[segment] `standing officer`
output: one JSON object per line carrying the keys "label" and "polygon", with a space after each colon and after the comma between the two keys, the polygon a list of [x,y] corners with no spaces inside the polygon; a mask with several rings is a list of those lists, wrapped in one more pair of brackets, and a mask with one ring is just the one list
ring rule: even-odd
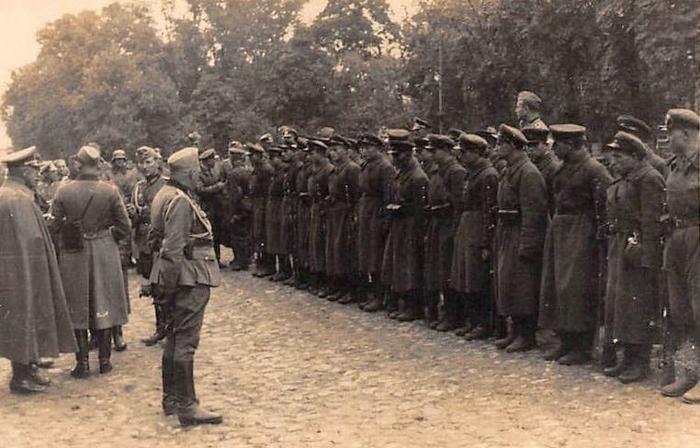
{"label": "standing officer", "polygon": [[331,173],[334,169],[328,158],[328,145],[318,140],[310,140],[309,145],[312,152],[311,157],[314,163],[314,171],[309,180],[309,185],[308,189],[311,199],[309,234],[309,267],[312,280],[310,292],[323,298],[328,295],[326,280],[326,252],[327,212],[328,180]]}
{"label": "standing officer", "polygon": [[297,227],[299,200],[299,178],[304,176],[304,162],[306,157],[306,153],[300,149],[300,145],[296,142],[296,134],[294,134],[294,139],[289,138],[288,149],[284,155],[287,159],[288,167],[283,183],[284,196],[282,207],[282,233],[281,238],[286,253],[285,257],[292,262],[292,275],[282,283],[288,286],[294,286],[300,279],[300,262],[298,254],[297,237],[298,231]]}
{"label": "standing officer", "polygon": [[127,324],[127,302],[119,251],[118,242],[130,235],[130,223],[124,203],[118,190],[113,184],[99,180],[100,152],[92,146],[84,146],[78,152],[76,157],[79,167],[79,174],[76,180],[60,188],[52,205],[53,224],[60,235],[61,249],[59,263],[65,291],[78,343],[77,362],[71,374],[77,378],[86,378],[89,374],[87,329],[96,332],[99,354],[100,374],[112,371],[111,358],[112,327]]}
{"label": "standing officer", "polygon": [[229,158],[222,163],[222,174],[226,187],[230,213],[226,218],[231,247],[234,254],[234,259],[230,266],[233,271],[247,270],[252,257],[252,245],[250,236],[252,207],[250,193],[251,172],[246,165],[245,159],[249,154],[240,142],[232,141],[229,145],[228,152]]}
{"label": "standing officer", "polygon": [[270,146],[267,150],[270,159],[270,163],[273,169],[273,173],[267,195],[265,214],[265,227],[266,231],[265,246],[265,250],[274,266],[276,265],[275,260],[279,262],[279,272],[274,273],[270,280],[275,281],[283,281],[291,276],[291,268],[288,256],[285,255],[286,250],[285,245],[281,239],[282,235],[282,228],[283,214],[282,204],[284,197],[284,182],[288,165],[283,158],[283,154],[288,148],[286,144],[279,144]]}
{"label": "standing officer", "polygon": [[685,109],[672,109],[667,112],[666,125],[668,130],[670,148],[676,157],[666,182],[666,200],[668,215],[665,220],[668,227],[663,265],[667,277],[671,320],[675,340],[679,348],[674,356],[676,367],[676,381],[662,389],[662,395],[674,397],[683,395],[683,400],[689,403],[700,403],[700,387],[696,386],[700,372],[700,289],[700,159],[700,118],[695,112]]}
{"label": "standing officer", "polygon": [[455,237],[451,268],[450,287],[459,294],[469,310],[474,328],[464,336],[468,340],[486,339],[490,334],[491,330],[492,300],[490,294],[492,277],[491,273],[494,268],[492,256],[493,239],[496,227],[494,210],[497,202],[498,182],[498,174],[486,155],[488,145],[487,141],[475,134],[462,134],[459,138],[459,144],[455,147],[460,163],[467,169],[467,174],[456,210],[460,217]]}
{"label": "standing officer", "polygon": [[133,188],[139,179],[133,169],[128,169],[126,152],[124,150],[118,149],[113,151],[111,161],[111,171],[109,177],[112,182],[118,187],[121,194],[125,201],[131,197]]}
{"label": "standing officer", "polygon": [[604,264],[604,234],[601,230],[605,224],[605,193],[612,179],[603,165],[591,157],[586,147],[585,127],[573,124],[551,125],[550,131],[554,140],[554,152],[563,163],[554,180],[553,189],[555,204],[555,213],[547,231],[541,292],[540,315],[540,327],[554,331],[560,338],[562,343],[544,356],[549,360],[555,360],[564,365],[575,365],[584,363],[590,358],[590,350],[600,322],[596,322],[597,310],[600,303],[601,284],[604,280],[600,277]]}
{"label": "standing officer", "polygon": [[510,318],[512,322],[512,331],[505,337],[495,342],[496,347],[512,353],[534,349],[540,280],[542,265],[542,250],[547,222],[547,195],[543,177],[528,158],[524,151],[527,140],[520,130],[502,123],[499,130],[498,156],[508,164],[505,173],[500,180],[498,190],[498,220],[496,232],[497,264],[497,304],[498,312],[501,316]]}
{"label": "standing officer", "polygon": [[541,118],[542,100],[535,93],[528,91],[522,91],[518,93],[515,108],[515,114],[519,121],[519,125],[520,129],[528,127],[546,128],[547,126]]}
{"label": "standing officer", "polygon": [[350,144],[346,139],[336,136],[332,141],[329,149],[335,168],[329,176],[327,222],[328,249],[327,258],[327,272],[334,292],[327,297],[330,301],[338,301],[343,304],[349,303],[354,299],[350,293],[353,277],[357,271],[356,230],[356,218],[355,214],[359,193],[359,177],[360,167],[350,159]]}
{"label": "standing officer", "polygon": [[230,202],[227,196],[227,191],[225,181],[222,175],[221,168],[216,159],[216,151],[210,148],[202,152],[199,157],[202,167],[200,178],[200,182],[196,190],[197,195],[201,198],[204,208],[213,226],[214,246],[217,262],[222,268],[220,246],[228,244],[228,238],[226,234],[226,230],[227,208]]}
{"label": "standing officer", "polygon": [[57,358],[60,353],[74,353],[76,349],[71,322],[53,244],[42,214],[34,200],[34,193],[39,177],[39,166],[35,159],[36,148],[32,147],[4,155],[0,162],[6,164],[8,171],[7,179],[0,188],[0,232],[3,236],[0,240],[0,284],[2,288],[0,301],[0,357],[11,360],[12,372],[10,387],[12,393],[23,394],[43,392],[50,381],[38,375],[34,366],[43,357]]}
{"label": "standing officer", "polygon": [[[455,142],[447,135],[429,134],[427,138],[437,173],[429,179],[427,215],[428,215],[428,225],[425,237],[424,264],[424,281],[425,303],[427,310],[426,320],[428,324],[437,319],[437,311],[440,293],[444,296],[445,310],[444,320],[436,325],[436,330],[445,331],[465,325],[466,308],[456,292],[450,285],[450,280],[454,238],[460,215],[459,206],[466,176],[466,171],[456,160],[453,153]],[[468,329],[460,329],[463,335],[467,333]]]}
{"label": "standing officer", "polygon": [[200,408],[194,385],[194,355],[198,346],[205,309],[210,297],[210,288],[220,285],[220,273],[213,246],[213,235],[212,226],[206,215],[193,200],[191,194],[199,181],[200,165],[196,148],[186,148],[174,153],[168,160],[171,175],[165,186],[158,193],[153,202],[151,217],[152,227],[149,240],[158,253],[151,277],[151,284],[159,289],[167,299],[171,310],[170,323],[162,358],[163,409],[166,415],[176,414],[182,426],[222,423],[222,416],[208,413]]}
{"label": "standing officer", "polygon": [[390,288],[391,295],[387,309],[390,313],[395,311],[398,301],[398,310],[397,321],[411,321],[421,317],[420,302],[423,271],[423,241],[425,233],[425,207],[427,200],[428,178],[413,155],[413,145],[410,139],[410,132],[403,129],[391,129],[386,132],[389,138],[388,145],[390,154],[398,171],[392,187],[391,202],[384,208],[390,219],[390,226],[385,248],[382,266],[382,282]]}
{"label": "standing officer", "polygon": [[668,166],[665,160],[653,151],[652,147],[656,146],[653,129],[647,123],[631,115],[619,115],[617,119],[618,130],[630,133],[640,139],[644,144],[646,156],[645,160],[665,178],[668,174]]}
{"label": "standing officer", "polygon": [[661,248],[662,227],[660,222],[664,199],[664,181],[662,175],[647,162],[647,153],[644,143],[633,135],[625,132],[618,132],[613,141],[606,148],[615,171],[621,178],[613,182],[607,190],[607,218],[609,230],[607,284],[605,299],[605,333],[608,346],[615,341],[623,347],[623,357],[613,366],[604,369],[604,375],[615,377],[624,384],[641,380],[648,375],[649,361],[656,307],[657,274],[661,264]]}
{"label": "standing officer", "polygon": [[247,143],[246,148],[250,154],[250,160],[253,167],[253,171],[251,176],[250,195],[252,202],[252,235],[253,249],[256,255],[256,270],[253,275],[257,277],[266,277],[271,275],[275,272],[274,259],[267,254],[265,248],[265,222],[266,218],[265,213],[267,197],[274,171],[272,167],[265,157],[265,150],[259,143]]}
{"label": "standing officer", "polygon": [[548,140],[550,130],[546,127],[526,127],[521,130],[528,140],[526,150],[529,158],[541,173],[547,187],[549,211],[551,217],[554,213],[553,181],[556,173],[561,167],[561,163],[556,157],[550,148]]}
{"label": "standing officer", "polygon": [[295,226],[295,252],[294,259],[296,279],[294,285],[297,289],[304,290],[308,288],[310,283],[309,259],[310,253],[310,230],[311,198],[309,191],[309,180],[313,173],[314,169],[314,163],[312,159],[309,155],[309,147],[306,141],[300,142],[300,149],[297,153],[302,164],[295,182],[296,186],[295,188],[297,196]]}
{"label": "standing officer", "polygon": [[[145,280],[149,280],[153,264],[153,254],[148,242],[148,236],[151,226],[150,216],[152,202],[158,192],[165,184],[165,178],[161,175],[157,158],[157,154],[154,149],[147,146],[141,146],[136,151],[137,169],[143,178],[135,185],[129,202],[126,207],[132,222],[132,226],[134,230],[134,245],[136,249],[137,271]],[[141,295],[152,295],[155,312],[155,331],[152,336],[141,340],[147,346],[152,346],[164,338],[167,319],[167,313],[161,295],[148,287],[148,283],[142,284]]]}

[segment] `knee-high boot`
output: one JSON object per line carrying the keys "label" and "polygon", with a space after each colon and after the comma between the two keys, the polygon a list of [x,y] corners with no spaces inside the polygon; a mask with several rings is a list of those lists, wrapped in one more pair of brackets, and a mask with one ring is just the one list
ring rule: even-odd
{"label": "knee-high boot", "polygon": [[101,374],[105,374],[111,372],[113,368],[111,362],[111,342],[112,329],[106,329],[97,331],[98,344],[98,348],[99,370]]}
{"label": "knee-high boot", "polygon": [[200,408],[196,395],[194,383],[193,361],[178,361],[174,363],[175,369],[176,380],[180,395],[180,405],[178,411],[178,417],[179,421],[182,426],[188,426],[206,424],[222,424],[223,418],[219,415],[207,412]]}
{"label": "knee-high boot", "polygon": [[78,348],[76,355],[76,364],[74,368],[71,372],[71,377],[83,379],[89,377],[90,373],[89,360],[89,351],[88,330],[75,330],[75,336]]}
{"label": "knee-high boot", "polygon": [[120,352],[127,350],[127,344],[124,339],[123,334],[123,330],[121,324],[112,328],[111,335],[113,339],[114,343],[114,347],[115,351]]}

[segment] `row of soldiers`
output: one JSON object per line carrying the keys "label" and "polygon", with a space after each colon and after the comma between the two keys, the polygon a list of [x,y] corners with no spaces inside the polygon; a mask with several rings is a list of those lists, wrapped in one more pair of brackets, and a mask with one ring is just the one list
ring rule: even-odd
{"label": "row of soldiers", "polygon": [[[236,192],[223,201],[231,214],[213,212],[214,221],[221,215],[218,241],[235,240],[233,270],[246,269],[254,253],[256,276],[270,278],[340,303],[356,302],[368,313],[385,309],[390,317],[404,322],[424,318],[429,326],[440,331],[452,331],[471,340],[495,337],[495,346],[508,352],[522,352],[536,348],[538,328],[548,348],[543,358],[565,365],[585,364],[598,354],[605,373],[629,384],[648,376],[652,343],[659,338],[679,362],[664,381],[662,393],[696,403],[700,397],[690,389],[697,383],[698,293],[698,118],[694,112],[682,109],[669,110],[666,126],[673,157],[667,162],[652,151],[652,127],[629,115],[617,120],[618,131],[599,157],[592,156],[583,126],[571,124],[546,125],[539,116],[542,101],[532,92],[520,93],[515,107],[521,125],[470,132],[452,130],[446,135],[432,133],[426,120],[416,119],[412,130],[390,129],[383,135],[363,134],[352,140],[324,128],[314,137],[303,136],[287,126],[281,128],[277,144],[268,135],[256,143],[232,144],[229,158],[211,190],[202,189],[202,198],[210,211],[217,208],[206,195],[226,190]],[[215,168],[213,151],[200,156]],[[242,160],[249,155],[253,170],[248,173]],[[250,229],[251,251],[246,240],[245,229]],[[602,339],[597,332],[601,325],[606,329]]]}

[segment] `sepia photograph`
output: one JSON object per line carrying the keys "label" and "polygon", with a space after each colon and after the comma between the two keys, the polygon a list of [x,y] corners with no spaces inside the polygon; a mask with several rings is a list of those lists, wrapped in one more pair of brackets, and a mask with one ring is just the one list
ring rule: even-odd
{"label": "sepia photograph", "polygon": [[0,0],[0,447],[5,448],[238,448],[687,448],[700,446],[700,2],[696,0]]}

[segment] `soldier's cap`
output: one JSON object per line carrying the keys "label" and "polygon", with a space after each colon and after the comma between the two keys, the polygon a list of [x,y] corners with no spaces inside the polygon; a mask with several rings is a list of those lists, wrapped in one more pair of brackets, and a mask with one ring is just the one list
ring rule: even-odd
{"label": "soldier's cap", "polygon": [[57,171],[57,167],[50,161],[46,162],[45,162],[40,165],[40,173],[43,174],[49,172],[55,172]]}
{"label": "soldier's cap", "polygon": [[257,142],[259,143],[266,144],[270,144],[274,143],[274,138],[271,133],[266,133],[264,134],[258,138]]}
{"label": "soldier's cap", "polygon": [[429,134],[427,137],[429,144],[429,148],[447,150],[447,151],[452,150],[455,145],[455,141],[447,135],[437,134]]}
{"label": "soldier's cap", "polygon": [[167,160],[167,164],[172,172],[192,171],[196,172],[200,171],[199,156],[199,150],[194,147],[187,147],[174,152]]}
{"label": "soldier's cap", "polygon": [[413,144],[410,138],[411,134],[408,130],[404,129],[387,129],[388,144],[389,150],[386,152],[389,154],[393,154],[404,151],[411,151],[413,148]]}
{"label": "soldier's cap", "polygon": [[245,149],[242,143],[238,141],[230,141],[228,149],[228,153],[231,154],[248,155],[249,153]]}
{"label": "soldier's cap", "polygon": [[213,157],[217,154],[216,153],[215,149],[211,148],[209,148],[202,152],[200,156],[199,154],[199,159],[201,160],[205,160]]}
{"label": "soldier's cap", "polygon": [[5,154],[0,160],[3,163],[10,167],[23,166],[21,165],[30,166],[35,168],[39,168],[39,164],[36,160],[37,150],[35,145],[30,147]]}
{"label": "soldier's cap", "polygon": [[289,147],[289,146],[285,144],[279,143],[266,148],[268,153],[280,154],[284,151],[290,148]]}
{"label": "soldier's cap", "polygon": [[426,120],[418,117],[414,117],[413,122],[412,131],[417,131],[425,129],[432,129],[432,127],[430,123]]}
{"label": "soldier's cap", "polygon": [[586,127],[576,124],[554,124],[549,127],[549,129],[553,139],[556,141],[574,141],[579,140],[584,138],[586,133]]}
{"label": "soldier's cap", "polygon": [[489,126],[484,129],[473,132],[471,133],[481,137],[487,141],[488,143],[492,145],[496,143],[498,136],[498,132],[493,126]]}
{"label": "soldier's cap", "polygon": [[63,159],[57,159],[53,161],[54,165],[58,168],[61,167],[66,167],[67,165],[65,160]]}
{"label": "soldier's cap", "polygon": [[248,142],[245,144],[245,148],[252,154],[252,153],[263,154],[265,153],[265,149],[258,143],[254,143]]}
{"label": "soldier's cap", "polygon": [[518,93],[517,100],[521,101],[530,108],[536,110],[540,110],[542,105],[542,101],[540,97],[534,93],[530,91],[522,91]]}
{"label": "soldier's cap", "polygon": [[635,135],[631,133],[623,131],[618,131],[615,136],[613,141],[605,146],[605,150],[612,151],[619,151],[639,157],[644,157],[647,153],[644,143]]}
{"label": "soldier's cap", "polygon": [[455,128],[450,128],[449,130],[448,128],[447,135],[450,137],[455,140],[458,140],[460,135],[465,132],[463,130]]}
{"label": "soldier's cap", "polygon": [[315,139],[310,139],[307,144],[309,152],[310,151],[317,151],[324,152],[324,153],[328,151],[328,146],[323,142],[319,140]]}
{"label": "soldier's cap", "polygon": [[334,128],[330,127],[323,127],[318,130],[317,135],[317,140],[329,140],[334,136],[336,132]]}
{"label": "soldier's cap", "polygon": [[457,151],[473,151],[483,155],[488,147],[488,143],[485,139],[480,136],[476,134],[470,133],[464,133],[459,136],[458,145],[453,148]]}
{"label": "soldier's cap", "polygon": [[377,147],[381,147],[385,144],[379,137],[373,134],[369,133],[363,133],[358,138],[358,145],[362,147],[371,146]]}
{"label": "soldier's cap", "polygon": [[506,124],[501,124],[499,127],[498,139],[504,139],[509,141],[517,146],[521,147],[527,144],[528,140],[519,129],[513,127]]}
{"label": "soldier's cap", "polygon": [[652,139],[653,135],[653,130],[647,123],[631,115],[619,115],[616,120],[619,130],[627,132],[637,136],[644,141],[648,141]]}
{"label": "soldier's cap", "polygon": [[523,134],[528,140],[528,144],[543,143],[547,141],[550,130],[546,127],[542,127],[528,126],[521,130]]}
{"label": "soldier's cap", "polygon": [[120,160],[125,160],[127,159],[125,150],[117,149],[112,152],[111,161]]}
{"label": "soldier's cap", "polygon": [[148,146],[142,146],[136,149],[136,156],[137,160],[141,160],[142,161],[147,159],[152,158],[156,159],[160,157],[159,153],[153,148]]}
{"label": "soldier's cap", "polygon": [[96,165],[100,162],[101,158],[100,151],[95,147],[90,145],[86,145],[79,149],[76,155],[76,160],[82,164],[89,165]]}
{"label": "soldier's cap", "polygon": [[353,145],[352,144],[349,139],[338,134],[336,134],[331,137],[329,142],[329,146],[341,146],[349,148]]}
{"label": "soldier's cap", "polygon": [[435,149],[430,147],[430,143],[427,137],[419,137],[413,139],[413,145],[415,148],[420,150],[423,149],[430,150],[428,151]]}
{"label": "soldier's cap", "polygon": [[282,135],[283,137],[287,137],[292,136],[297,137],[299,134],[295,129],[289,126],[285,125],[278,127],[278,133]]}
{"label": "soldier's cap", "polygon": [[307,152],[309,151],[308,145],[308,141],[310,141],[306,138],[300,137],[297,140],[297,147],[300,151]]}
{"label": "soldier's cap", "polygon": [[681,109],[677,108],[675,109],[671,109],[667,112],[666,119],[666,125],[668,130],[677,129],[700,130],[700,117],[694,111],[687,109]]}

